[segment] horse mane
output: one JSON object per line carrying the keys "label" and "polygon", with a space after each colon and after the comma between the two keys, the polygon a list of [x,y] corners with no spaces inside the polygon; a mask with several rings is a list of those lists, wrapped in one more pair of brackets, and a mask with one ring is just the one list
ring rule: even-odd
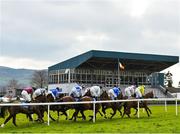
{"label": "horse mane", "polygon": [[87,87],[87,93],[86,91],[84,95],[83,96],[83,97],[86,96],[92,97],[90,91],[89,87],[88,89]]}
{"label": "horse mane", "polygon": [[120,92],[120,94],[116,97],[119,99],[123,99],[124,98],[122,92]]}
{"label": "horse mane", "polygon": [[100,96],[101,99],[106,99],[106,100],[110,99],[106,90],[104,90]]}

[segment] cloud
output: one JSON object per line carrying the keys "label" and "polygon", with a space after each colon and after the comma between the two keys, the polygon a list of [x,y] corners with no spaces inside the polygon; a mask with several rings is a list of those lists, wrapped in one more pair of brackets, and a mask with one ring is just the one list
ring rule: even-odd
{"label": "cloud", "polygon": [[[1,57],[13,57],[13,60],[26,59],[36,61],[40,64],[47,66],[45,63],[49,63],[49,67],[53,64],[67,59],[92,49],[107,50],[111,50],[131,52],[162,54],[175,55],[180,56],[179,52],[180,50],[180,0],[25,0],[7,0],[5,1],[1,1],[1,11],[2,11],[0,19],[1,30],[0,47],[0,53]],[[20,65],[25,67],[28,62],[21,60],[25,63]],[[7,65],[5,61],[1,61],[0,65]]]}
{"label": "cloud", "polygon": [[14,68],[21,68],[36,69],[48,69],[46,68],[50,65],[48,64],[52,64],[54,62],[46,61],[40,61],[40,65],[39,62],[39,61],[31,59],[23,58],[19,58],[19,59],[11,57],[0,57],[0,61],[1,65]]}

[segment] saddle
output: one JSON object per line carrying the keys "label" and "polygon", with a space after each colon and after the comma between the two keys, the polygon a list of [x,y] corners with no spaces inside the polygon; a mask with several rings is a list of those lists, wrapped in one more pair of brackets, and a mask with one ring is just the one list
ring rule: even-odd
{"label": "saddle", "polygon": [[81,98],[74,97],[76,98],[74,98],[76,102],[82,101],[79,99]]}
{"label": "saddle", "polygon": [[21,107],[27,109],[29,108],[29,106],[25,104],[28,104],[24,102],[20,103],[22,104]]}

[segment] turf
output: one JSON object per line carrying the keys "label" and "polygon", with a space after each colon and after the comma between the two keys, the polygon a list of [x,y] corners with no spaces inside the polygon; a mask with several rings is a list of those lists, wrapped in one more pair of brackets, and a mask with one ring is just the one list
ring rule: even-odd
{"label": "turf", "polygon": [[[131,119],[126,116],[123,118],[121,118],[118,112],[115,117],[112,119],[105,119],[98,114],[96,122],[95,123],[87,121],[82,121],[79,117],[77,121],[77,122],[67,120],[66,121],[64,116],[61,116],[59,122],[55,121],[56,122],[50,121],[50,126],[48,126],[44,123],[42,124],[35,122],[29,122],[25,115],[19,114],[17,117],[17,123],[18,127],[16,127],[12,124],[12,120],[9,122],[7,124],[4,128],[0,128],[0,132],[3,133],[7,133],[5,132],[12,133],[180,133],[180,112],[179,112],[177,117],[175,114],[175,106],[168,106],[167,110],[169,111],[165,112],[164,107],[162,106],[150,106],[152,113],[151,117],[147,117],[147,116],[146,112],[143,112],[141,108],[140,113],[140,117],[139,119],[131,113]],[[92,111],[88,111],[84,113],[88,119],[88,115],[92,115]],[[50,113],[54,116],[53,117],[57,118],[55,111]],[[110,116],[110,114],[111,110],[107,110],[108,115]],[[1,125],[4,120],[5,119],[0,119],[0,120]],[[44,120],[47,121],[47,117],[44,117]],[[178,111],[180,111],[180,107],[179,105],[178,107]],[[71,116],[73,111],[70,111],[70,116]],[[132,113],[134,112],[132,109]]]}

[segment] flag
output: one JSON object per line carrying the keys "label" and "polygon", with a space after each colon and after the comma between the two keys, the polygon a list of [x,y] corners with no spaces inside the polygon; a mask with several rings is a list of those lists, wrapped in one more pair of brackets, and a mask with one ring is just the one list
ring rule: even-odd
{"label": "flag", "polygon": [[70,69],[66,69],[65,71],[65,75],[66,74],[70,72]]}
{"label": "flag", "polygon": [[120,69],[124,70],[125,68],[119,61],[119,65]]}

